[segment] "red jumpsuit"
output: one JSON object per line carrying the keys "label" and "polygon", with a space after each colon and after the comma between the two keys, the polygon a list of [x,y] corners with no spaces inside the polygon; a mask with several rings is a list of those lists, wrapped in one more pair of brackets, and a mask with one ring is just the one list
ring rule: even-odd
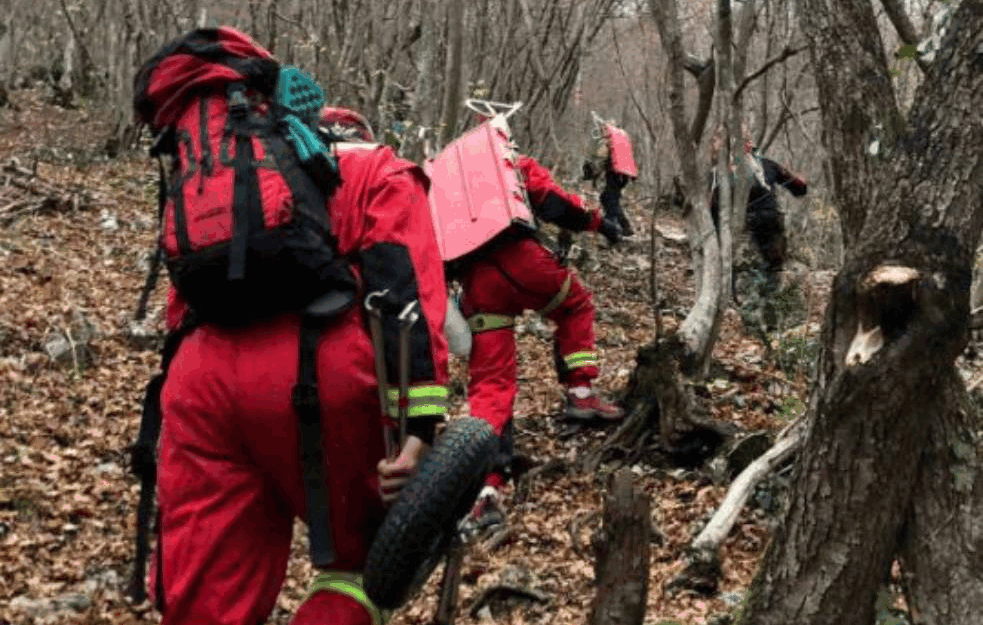
{"label": "red jumpsuit", "polygon": [[[509,232],[465,259],[461,276],[463,288],[462,312],[467,317],[474,333],[469,365],[470,373],[468,397],[472,415],[486,419],[500,435],[512,419],[513,405],[517,390],[516,347],[512,319],[526,310],[537,310],[556,323],[555,344],[556,366],[561,382],[568,386],[588,386],[598,374],[598,361],[594,345],[594,309],[590,294],[571,271],[560,264],[554,255],[531,236]],[[537,217],[572,231],[597,231],[603,218],[600,212],[587,209],[579,196],[564,191],[553,179],[548,170],[530,157],[524,156],[518,160],[533,211]]]}
{"label": "red jumpsuit", "polygon": [[[299,316],[288,314],[238,330],[202,325],[185,337],[170,366],[162,397],[163,417],[159,465],[160,538],[151,580],[163,609],[163,624],[252,625],[265,621],[274,606],[287,568],[294,517],[304,518],[306,506],[298,451],[297,418],[291,403],[291,390],[297,378]],[[328,210],[339,253],[351,259],[366,293],[389,288],[397,298],[419,299],[422,315],[412,337],[412,377],[410,413],[420,431],[430,429],[446,412],[447,351],[442,329],[446,303],[444,275],[429,215],[424,176],[415,166],[399,159],[388,149],[371,144],[338,154],[343,182],[329,202]],[[355,306],[329,325],[320,342],[317,361],[333,540],[338,554],[333,569],[358,573],[384,511],[378,488],[377,464],[384,455],[383,424],[377,393],[373,351],[362,306]],[[346,580],[312,596],[295,617],[294,624],[370,625],[378,616],[366,609],[359,586]],[[183,305],[172,295],[167,317],[172,327],[181,321]],[[396,380],[393,354],[389,354],[389,380]],[[387,347],[396,348],[391,331],[386,325]]]}

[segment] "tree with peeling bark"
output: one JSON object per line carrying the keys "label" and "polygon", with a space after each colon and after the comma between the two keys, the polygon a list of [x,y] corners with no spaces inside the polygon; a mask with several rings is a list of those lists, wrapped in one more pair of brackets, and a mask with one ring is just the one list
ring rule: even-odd
{"label": "tree with peeling bark", "polygon": [[[940,50],[925,68],[925,77],[906,116],[900,111],[871,0],[802,0],[799,17],[809,42],[819,91],[823,130],[847,248],[845,263],[836,278],[825,321],[822,350],[810,403],[808,425],[791,487],[790,508],[777,529],[737,621],[743,625],[830,625],[874,623],[876,597],[896,561],[900,564],[906,600],[915,623],[930,625],[979,624],[983,595],[983,442],[980,413],[972,408],[954,364],[967,339],[971,269],[983,225],[983,112],[983,0],[963,0],[956,9]],[[880,149],[870,149],[876,135]]]}

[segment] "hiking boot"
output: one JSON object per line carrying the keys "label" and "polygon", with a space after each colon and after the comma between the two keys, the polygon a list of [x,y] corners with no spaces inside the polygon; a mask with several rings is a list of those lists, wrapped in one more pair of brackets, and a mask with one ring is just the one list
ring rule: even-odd
{"label": "hiking boot", "polygon": [[589,421],[593,420],[614,421],[622,420],[624,414],[620,408],[604,401],[594,394],[582,398],[568,392],[566,405],[563,415],[564,419],[575,421]]}
{"label": "hiking boot", "polygon": [[348,625],[371,625],[382,622],[382,614],[367,598],[359,599],[356,595],[344,590],[353,587],[362,593],[360,576],[342,572],[318,574],[311,587],[310,594],[298,608],[290,621],[290,625],[322,625],[326,623],[344,623]]}
{"label": "hiking boot", "polygon": [[460,525],[460,532],[468,540],[487,534],[504,526],[505,522],[505,512],[502,503],[502,496],[496,487],[490,486],[485,486],[480,493],[472,510],[462,521]]}
{"label": "hiking boot", "polygon": [[632,237],[635,233],[634,229],[630,221],[626,215],[622,211],[618,216],[618,222],[624,237]]}

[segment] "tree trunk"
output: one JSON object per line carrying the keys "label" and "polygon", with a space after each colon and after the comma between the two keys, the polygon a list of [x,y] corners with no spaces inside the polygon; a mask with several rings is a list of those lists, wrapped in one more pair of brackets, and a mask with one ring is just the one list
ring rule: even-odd
{"label": "tree trunk", "polygon": [[704,177],[700,175],[692,130],[686,123],[683,75],[686,59],[683,49],[681,31],[675,0],[650,0],[649,4],[658,27],[663,47],[668,57],[670,116],[672,122],[677,154],[680,161],[685,196],[691,205],[687,222],[697,286],[697,296],[693,307],[681,325],[679,333],[688,351],[684,369],[689,372],[703,372],[707,369],[716,335],[718,310],[721,302],[721,260],[719,243],[709,210]]}
{"label": "tree trunk", "polygon": [[718,200],[718,223],[717,232],[720,245],[721,266],[721,301],[714,323],[719,326],[723,306],[730,301],[732,294],[733,252],[733,238],[732,222],[735,204],[741,203],[735,199],[741,196],[734,191],[730,174],[735,145],[731,140],[731,136],[734,132],[732,125],[732,114],[734,86],[732,46],[733,42],[731,4],[730,0],[717,0],[717,33],[716,42],[719,50],[717,80],[718,116],[722,124],[724,145],[717,153],[716,176]]}
{"label": "tree trunk", "polygon": [[[908,564],[912,603],[924,625],[968,625],[979,622],[979,581],[983,575],[983,532],[979,532],[983,461],[978,455],[980,419],[959,408],[960,386],[953,362],[966,343],[971,263],[983,225],[983,181],[980,53],[983,0],[963,0],[944,45],[918,92],[907,121],[900,116],[870,1],[805,0],[799,16],[810,42],[819,89],[827,151],[837,156],[831,167],[848,247],[846,262],[835,281],[827,312],[817,379],[810,402],[809,425],[792,486],[790,511],[775,533],[739,621],[746,625],[829,625],[874,623],[874,600],[899,552]],[[866,148],[876,134],[882,145],[876,154]]]}
{"label": "tree trunk", "polygon": [[975,311],[983,306],[983,248],[977,250],[973,276],[973,281],[971,289],[971,310]]}
{"label": "tree trunk", "polygon": [[980,468],[983,458],[983,436],[978,435],[983,418],[979,406],[972,403],[967,396],[962,381],[956,376],[950,376],[938,394],[937,419],[933,422],[918,478],[914,486],[915,496],[902,542],[900,554],[903,566],[908,603],[917,624],[967,625],[978,621],[983,600],[983,477]]}
{"label": "tree trunk", "polygon": [[447,58],[444,87],[444,93],[440,141],[441,145],[445,145],[452,140],[455,135],[458,121],[458,113],[461,108],[462,101],[463,47],[463,35],[464,1],[460,0],[447,3],[448,17],[448,41]]}
{"label": "tree trunk", "polygon": [[431,0],[420,0],[420,13],[421,35],[419,41],[420,48],[416,61],[416,77],[413,89],[411,118],[419,125],[408,137],[404,156],[415,162],[421,162],[429,156],[427,147],[433,137],[432,128],[435,122],[435,101],[437,96],[436,63],[439,47],[437,21],[434,14],[435,8]]}
{"label": "tree trunk", "polygon": [[621,469],[613,476],[609,493],[606,498],[601,536],[597,544],[597,562],[595,567],[596,591],[589,621],[590,625],[642,625],[645,615],[648,591],[651,516],[649,496],[640,489],[635,487],[633,473],[628,469]]}

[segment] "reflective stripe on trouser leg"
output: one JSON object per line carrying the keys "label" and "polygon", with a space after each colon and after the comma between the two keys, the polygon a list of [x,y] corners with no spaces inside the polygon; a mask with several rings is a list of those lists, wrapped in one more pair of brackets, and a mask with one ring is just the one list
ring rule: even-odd
{"label": "reflective stripe on trouser leg", "polygon": [[312,583],[308,594],[308,598],[320,591],[332,592],[350,597],[364,607],[371,617],[374,625],[383,625],[388,619],[389,615],[385,611],[379,610],[369,598],[363,587],[363,578],[361,574],[342,571],[329,571],[318,574]]}
{"label": "reflective stripe on trouser leg", "polygon": [[598,358],[596,352],[590,351],[581,351],[565,355],[562,358],[566,370],[571,370],[583,367],[593,366],[594,367],[598,366]]}

